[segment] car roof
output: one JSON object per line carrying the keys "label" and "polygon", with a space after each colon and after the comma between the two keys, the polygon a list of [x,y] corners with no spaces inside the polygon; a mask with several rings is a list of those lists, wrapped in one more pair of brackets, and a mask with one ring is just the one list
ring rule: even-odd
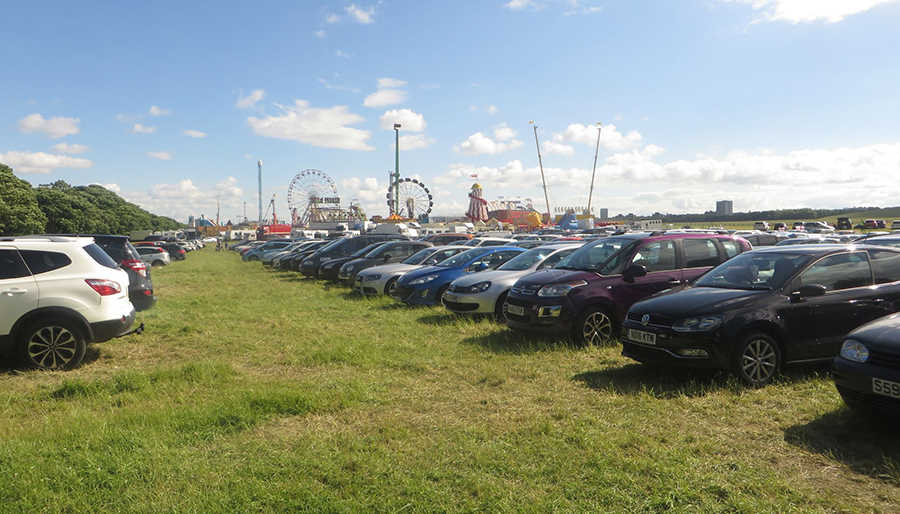
{"label": "car roof", "polygon": [[[810,255],[830,253],[834,253],[845,250],[862,250],[862,247],[851,244],[827,244],[814,244],[779,246],[775,246],[753,249],[752,252],[757,253],[767,253],[771,252],[778,253],[788,253]],[[900,252],[900,249],[889,247],[879,247],[879,249],[883,248],[889,250],[894,250]]]}

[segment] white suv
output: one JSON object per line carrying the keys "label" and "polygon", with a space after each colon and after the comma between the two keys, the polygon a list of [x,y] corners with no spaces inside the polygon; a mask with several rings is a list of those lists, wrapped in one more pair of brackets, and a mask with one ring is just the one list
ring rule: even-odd
{"label": "white suv", "polygon": [[89,237],[28,236],[24,237],[0,237],[0,350],[18,354],[27,368],[68,369],[78,366],[84,355],[87,343],[105,341],[130,332],[135,318],[135,310],[128,297],[129,278],[125,271]]}

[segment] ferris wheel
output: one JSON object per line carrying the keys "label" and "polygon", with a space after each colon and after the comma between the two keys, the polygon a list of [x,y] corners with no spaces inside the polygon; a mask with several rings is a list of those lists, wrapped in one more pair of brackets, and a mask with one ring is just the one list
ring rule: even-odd
{"label": "ferris wheel", "polygon": [[[386,196],[388,205],[393,213],[415,220],[419,220],[426,217],[431,211],[433,206],[433,197],[429,190],[424,183],[417,179],[403,178],[392,184],[389,188]],[[398,205],[394,206],[395,190],[396,189]]]}
{"label": "ferris wheel", "polygon": [[311,221],[318,221],[319,210],[328,206],[337,207],[340,202],[337,189],[333,181],[325,172],[315,169],[306,169],[297,174],[290,183],[287,195],[287,202],[292,214],[294,224],[305,224]]}

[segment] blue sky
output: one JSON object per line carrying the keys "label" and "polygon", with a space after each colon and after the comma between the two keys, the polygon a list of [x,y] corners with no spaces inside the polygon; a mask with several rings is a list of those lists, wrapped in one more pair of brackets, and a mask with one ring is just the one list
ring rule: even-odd
{"label": "blue sky", "polygon": [[0,46],[0,160],[34,185],[63,180],[75,185],[100,183],[152,212],[185,220],[188,215],[215,217],[218,196],[223,220],[241,216],[246,201],[248,218],[257,218],[257,159],[264,161],[264,202],[275,195],[279,214],[287,213],[286,193],[293,177],[305,169],[320,169],[333,179],[344,204],[357,198],[368,214],[387,214],[388,172],[394,169],[394,122],[400,122],[400,175],[422,180],[435,196],[434,214],[462,215],[476,173],[487,198],[529,196],[545,212],[532,120],[537,125],[551,208],[587,205],[598,123],[603,123],[592,207],[616,213],[701,212],[714,209],[715,200],[732,199],[737,211],[795,207],[900,206],[900,186],[893,179],[900,166],[900,0],[574,0],[273,2],[19,2],[2,6],[5,45]]}

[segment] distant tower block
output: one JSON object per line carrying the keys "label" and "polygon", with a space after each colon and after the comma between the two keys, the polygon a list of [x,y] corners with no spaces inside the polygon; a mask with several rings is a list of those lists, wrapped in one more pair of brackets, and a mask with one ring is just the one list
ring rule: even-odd
{"label": "distant tower block", "polygon": [[606,220],[609,218],[608,213],[608,208],[601,208],[600,211],[600,219],[602,220]]}
{"label": "distant tower block", "polygon": [[716,215],[733,215],[733,201],[729,200],[722,200],[716,202]]}
{"label": "distant tower block", "polygon": [[260,159],[258,162],[258,197],[259,207],[258,222],[262,223],[263,212],[262,203],[262,162]]}

